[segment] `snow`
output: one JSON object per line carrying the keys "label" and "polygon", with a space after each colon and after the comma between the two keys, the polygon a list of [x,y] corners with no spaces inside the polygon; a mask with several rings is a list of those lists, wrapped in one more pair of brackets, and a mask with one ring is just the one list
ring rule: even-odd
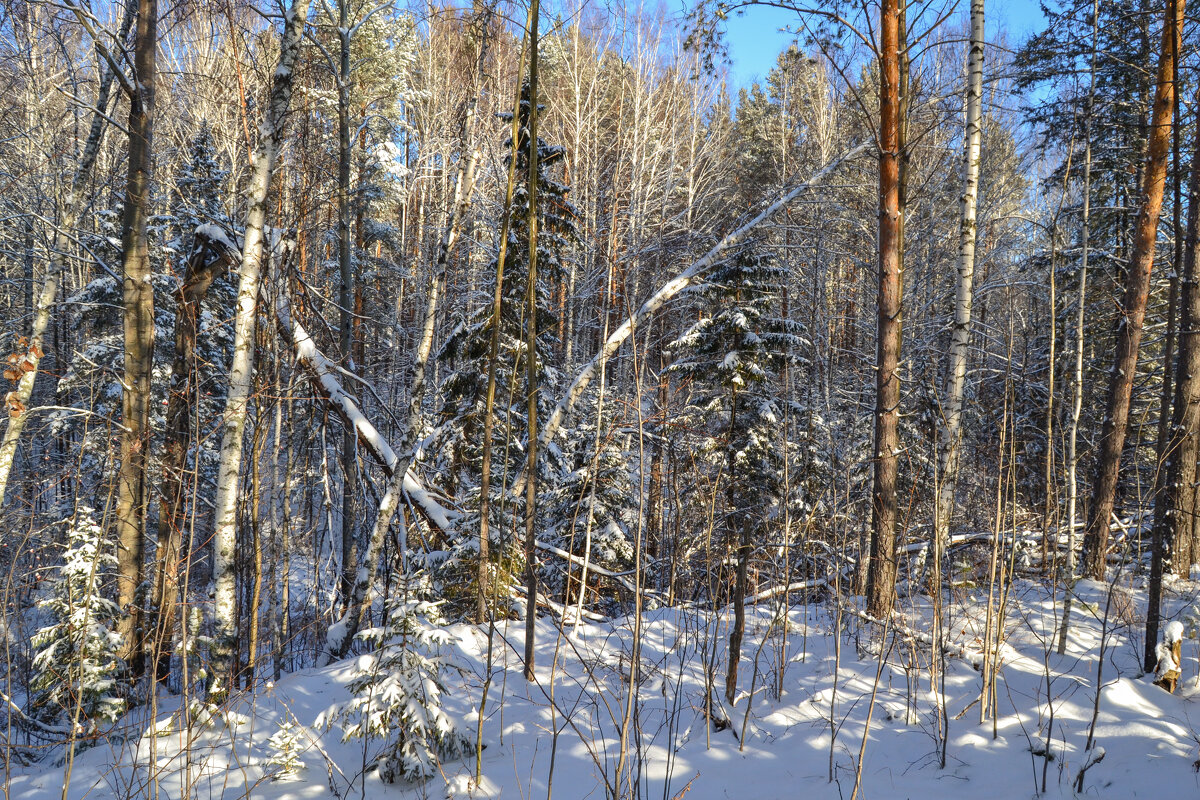
{"label": "snow", "polygon": [[[1119,799],[1195,795],[1199,690],[1190,681],[1174,696],[1153,685],[1138,669],[1137,623],[1111,629],[1092,748],[1086,748],[1095,698],[1102,615],[1079,614],[1064,658],[1054,654],[1054,632],[1061,610],[1042,586],[1020,581],[1013,589],[1004,629],[995,723],[979,719],[980,674],[970,664],[979,659],[986,608],[968,598],[949,607],[950,645],[967,656],[946,660],[944,695],[928,678],[928,647],[901,636],[881,670],[872,634],[879,629],[845,613],[839,649],[829,605],[790,608],[786,640],[771,603],[749,609],[738,703],[706,702],[705,652],[716,646],[715,679],[722,683],[729,614],[666,607],[642,615],[636,735],[628,734],[623,791],[638,780],[641,796],[697,800],[849,797],[865,735],[861,798],[989,799],[1043,796],[1069,799],[1081,769],[1085,769],[1082,796]],[[427,784],[385,786],[374,772],[361,772],[379,750],[377,744],[349,741],[317,724],[350,700],[358,656],[323,668],[300,671],[232,701],[231,713],[181,731],[179,698],[160,696],[155,738],[110,739],[77,754],[68,797],[108,800],[132,783],[156,774],[162,796],[283,799],[348,797],[604,798],[616,779],[633,641],[633,618],[579,624],[574,634],[544,617],[537,622],[536,682],[521,678],[522,625],[499,621],[489,698],[483,718],[482,786],[473,784],[474,755],[447,761]],[[455,624],[444,652],[451,665],[443,707],[473,735],[483,681],[488,674],[486,629]],[[9,798],[59,797],[63,771],[50,760],[13,771]],[[902,598],[904,627],[928,630],[927,599]],[[1086,607],[1104,607],[1106,585],[1083,580],[1077,589]],[[938,704],[950,719],[946,766],[938,768]],[[285,780],[273,780],[282,748],[295,753],[296,771]],[[705,706],[723,708],[730,725],[719,731],[705,723]],[[129,733],[151,727],[144,706],[126,717]],[[1194,676],[1198,662],[1185,642],[1184,675]],[[1173,602],[1198,589],[1189,584]],[[1045,765],[1047,790],[1039,793]]]}
{"label": "snow", "polygon": [[[276,314],[281,327],[290,333],[297,360],[306,365],[328,401],[348,425],[352,426],[369,450],[390,470],[395,470],[400,460],[398,455],[387,440],[361,410],[357,399],[344,388],[336,376],[342,369],[323,354],[301,323],[293,318],[285,294],[281,292],[276,307]],[[408,498],[422,509],[432,523],[443,531],[450,531],[458,515],[437,502],[410,468],[405,475],[403,487]]]}
{"label": "snow", "polygon": [[219,245],[229,253],[234,254],[240,254],[241,249],[230,237],[222,227],[212,223],[206,223],[198,226],[194,232],[194,236],[198,238],[205,238],[214,243]]}

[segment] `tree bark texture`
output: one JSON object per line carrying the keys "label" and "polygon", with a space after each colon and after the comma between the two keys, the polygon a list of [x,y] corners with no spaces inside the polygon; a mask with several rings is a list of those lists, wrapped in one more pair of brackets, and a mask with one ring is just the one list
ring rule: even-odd
{"label": "tree bark texture", "polygon": [[283,133],[283,123],[293,94],[294,68],[299,53],[310,0],[293,0],[286,16],[278,65],[274,73],[266,111],[253,161],[253,170],[247,192],[247,208],[235,321],[234,351],[230,372],[230,382],[224,415],[216,498],[214,542],[215,619],[211,697],[215,701],[222,701],[232,687],[237,640],[235,561],[237,541],[236,533],[238,493],[247,410],[254,371],[256,306],[264,254],[264,237],[268,192]]}
{"label": "tree bark texture", "polygon": [[984,0],[972,0],[965,120],[963,164],[963,191],[960,207],[959,252],[954,319],[951,335],[943,417],[941,466],[935,519],[934,566],[935,581],[940,578],[940,556],[945,550],[953,513],[961,445],[963,406],[971,332],[977,230],[976,226],[981,150],[984,45]]}
{"label": "tree bark texture", "polygon": [[134,675],[140,674],[142,661],[142,611],[138,597],[143,573],[143,543],[147,506],[146,479],[147,459],[150,442],[149,417],[154,344],[154,301],[147,229],[151,206],[157,39],[157,0],[139,0],[134,45],[135,91],[130,95],[128,172],[122,223],[124,352],[124,371],[116,520],[118,545],[118,602],[124,614],[116,627],[122,638],[122,657]]}
{"label": "tree bark texture", "polygon": [[883,0],[880,15],[880,49],[879,212],[879,274],[874,451],[874,480],[872,492],[872,524],[867,586],[867,612],[878,618],[885,618],[892,611],[897,570],[896,556],[898,441],[900,378],[898,370],[902,307],[899,256],[899,17],[898,0]]}

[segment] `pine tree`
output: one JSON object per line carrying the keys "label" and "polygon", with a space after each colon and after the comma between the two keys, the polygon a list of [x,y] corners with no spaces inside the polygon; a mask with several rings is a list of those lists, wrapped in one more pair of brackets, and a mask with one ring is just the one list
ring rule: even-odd
{"label": "pine tree", "polygon": [[[1088,268],[1087,347],[1097,353],[1113,352],[1122,318],[1114,298],[1121,297],[1132,251],[1149,135],[1149,114],[1154,92],[1155,25],[1161,13],[1131,13],[1129,6],[1109,0],[1060,0],[1047,6],[1048,26],[1025,42],[1015,55],[1017,86],[1036,100],[1025,112],[1040,134],[1043,152],[1059,163],[1047,177],[1046,186],[1060,187],[1070,165],[1075,186],[1072,213],[1064,216],[1063,229],[1069,240],[1081,241],[1079,208],[1084,154],[1090,144],[1088,239]],[[1149,367],[1158,363],[1163,337],[1147,337],[1132,399],[1131,418],[1155,420],[1161,388],[1161,371]],[[1100,357],[1085,361],[1080,430],[1099,430],[1103,425],[1110,364]],[[1127,485],[1151,485],[1159,466],[1151,441],[1130,436],[1122,458],[1123,474],[1141,473]],[[1078,293],[1081,246],[1065,248],[1061,292],[1068,297]],[[1081,448],[1078,474],[1090,477],[1099,448]],[[1163,324],[1166,310],[1151,302],[1146,321],[1148,330]],[[1091,88],[1093,7],[1098,11],[1094,92]],[[1065,332],[1066,318],[1055,321]],[[1072,322],[1076,312],[1068,310]]]}
{"label": "pine tree", "polygon": [[49,597],[38,603],[39,608],[51,621],[32,636],[34,676],[30,684],[34,712],[40,718],[50,721],[73,718],[77,707],[80,719],[93,731],[99,722],[114,722],[124,712],[125,702],[116,692],[116,678],[123,665],[118,655],[123,640],[113,629],[121,613],[116,603],[102,595],[101,588],[117,561],[112,542],[95,520],[93,509],[81,505],[72,517],[65,520],[67,541],[59,576]]}
{"label": "pine tree", "polygon": [[386,783],[426,780],[436,774],[441,761],[468,753],[472,744],[442,708],[442,696],[447,691],[442,677],[446,667],[440,650],[454,638],[442,627],[445,623],[437,603],[429,601],[430,589],[427,579],[408,577],[390,606],[385,626],[360,631],[356,636],[374,649],[361,660],[349,687],[356,697],[329,718],[343,721],[343,739],[382,739],[384,746],[376,761],[381,779]]}

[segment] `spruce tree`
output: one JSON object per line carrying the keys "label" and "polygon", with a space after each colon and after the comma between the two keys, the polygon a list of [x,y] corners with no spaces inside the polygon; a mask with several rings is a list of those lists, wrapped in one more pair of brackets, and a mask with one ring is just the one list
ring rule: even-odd
{"label": "spruce tree", "polygon": [[[545,525],[546,537],[550,543],[603,568],[618,571],[630,569],[634,559],[632,531],[637,522],[636,489],[631,478],[626,450],[610,409],[599,412],[598,398],[592,394],[590,404],[579,412],[585,421],[575,429],[573,463],[548,498]],[[584,589],[579,586],[580,575],[577,567],[571,567],[570,579],[560,563],[551,563],[542,578],[548,589],[563,595],[565,603],[573,602]]]}
{"label": "spruce tree", "polygon": [[62,565],[50,596],[38,603],[38,607],[48,618],[48,623],[32,635],[31,644],[35,653],[32,663],[34,674],[30,684],[34,714],[45,721],[72,720],[76,714],[90,732],[101,722],[114,722],[124,712],[125,702],[117,692],[116,678],[123,665],[118,655],[121,647],[121,636],[113,630],[121,612],[116,603],[102,595],[102,588],[117,561],[112,542],[96,521],[92,508],[81,505],[66,523],[66,544]]}
{"label": "spruce tree", "polygon": [[343,721],[343,740],[360,739],[383,740],[383,747],[376,759],[380,779],[386,783],[426,780],[436,774],[441,760],[457,757],[469,751],[471,743],[441,706],[446,687],[442,678],[446,668],[440,650],[454,639],[445,629],[438,604],[429,600],[431,590],[427,580],[416,576],[407,577],[389,607],[385,626],[363,630],[356,637],[372,646],[373,652],[361,659],[349,686],[356,697],[329,718]]}
{"label": "spruce tree", "polygon": [[175,178],[172,211],[177,237],[175,248],[182,258],[186,257],[194,230],[200,225],[213,223],[228,227],[228,219],[221,202],[229,175],[218,157],[210,126],[207,121],[203,121],[199,129],[189,142],[186,155]]}
{"label": "spruce tree", "polygon": [[737,668],[744,628],[744,606],[748,568],[756,540],[768,520],[776,513],[783,494],[783,452],[778,435],[783,417],[775,394],[778,370],[801,345],[799,325],[776,316],[777,295],[786,276],[784,270],[752,244],[748,243],[737,253],[717,266],[695,291],[714,313],[701,319],[669,347],[677,354],[671,371],[692,384],[690,415],[705,427],[704,448],[714,455],[723,473],[727,508],[725,519],[727,545],[736,552],[736,569],[732,596],[736,618],[730,638],[726,695],[731,705],[735,697]]}
{"label": "spruce tree", "polygon": [[[120,263],[119,235],[121,212],[120,207],[96,214],[97,232],[81,237],[99,264],[91,281],[70,297],[71,323],[79,333],[79,346],[74,349],[56,386],[60,405],[77,407],[88,414],[57,411],[51,416],[52,430],[77,446],[81,489],[87,493],[112,471],[116,455],[110,422],[120,418],[121,391],[120,374],[123,357],[122,288],[108,265]],[[222,220],[218,196],[195,193],[185,205],[176,199],[172,213],[152,215],[148,231],[156,332],[153,360],[152,400],[148,429],[151,440],[148,465],[149,485],[160,484],[162,442],[171,368],[178,293],[195,225]],[[218,442],[212,435],[219,423],[228,381],[228,367],[233,340],[232,319],[236,293],[229,273],[213,281],[197,321],[197,399],[201,424],[193,439],[200,444],[192,462],[207,485],[215,480]],[[190,160],[179,174],[181,180],[219,192],[220,169],[217,163]],[[218,170],[214,181],[196,166],[207,164]],[[217,217],[205,217],[206,209],[215,209]],[[160,207],[168,198],[158,197]]]}
{"label": "spruce tree", "polygon": [[[483,415],[486,401],[487,369],[493,325],[500,325],[496,370],[497,389],[493,431],[492,498],[491,539],[502,545],[496,555],[504,560],[518,557],[512,534],[520,509],[514,502],[500,502],[507,483],[522,470],[528,429],[522,385],[527,355],[524,342],[529,232],[528,87],[522,93],[516,154],[516,182],[509,222],[500,319],[494,321],[490,306],[483,306],[458,321],[438,356],[452,368],[441,386],[443,423],[436,437],[436,451],[446,454],[442,471],[446,490],[466,508],[478,508],[482,450]],[[560,282],[570,245],[576,240],[576,211],[567,198],[568,188],[550,173],[565,156],[562,146],[551,146],[539,137],[537,168],[538,199],[537,348],[535,365],[544,400],[539,415],[548,418],[559,381],[559,371],[552,366],[556,345],[557,322],[552,307],[551,287]],[[452,543],[456,557],[477,545],[465,541]],[[557,468],[550,459],[542,460],[543,470],[550,474]],[[511,124],[511,114],[503,113],[497,116]],[[504,144],[510,155],[514,150],[511,139]],[[496,275],[495,262],[485,272]],[[477,525],[469,523],[462,530],[473,530]],[[494,284],[486,294],[493,295]]]}

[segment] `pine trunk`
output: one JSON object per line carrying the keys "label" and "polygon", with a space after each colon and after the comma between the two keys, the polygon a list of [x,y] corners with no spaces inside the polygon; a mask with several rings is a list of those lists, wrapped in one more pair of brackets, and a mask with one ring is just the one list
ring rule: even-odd
{"label": "pine trunk", "polygon": [[[337,196],[337,223],[340,285],[339,299],[340,315],[339,345],[342,364],[347,370],[354,371],[353,356],[353,278],[350,221],[350,185],[351,147],[349,111],[350,51],[349,0],[339,0],[339,22],[340,64],[338,80],[338,120],[339,150]],[[344,426],[342,447],[341,572],[339,594],[345,611],[351,610],[351,595],[355,572],[355,511],[357,463],[356,452],[357,435],[352,427]]]}
{"label": "pine trunk", "polygon": [[[1200,170],[1193,167],[1189,183],[1189,199],[1184,257],[1181,272],[1182,310],[1179,328],[1179,350],[1174,387],[1173,408],[1169,436],[1165,449],[1165,484],[1161,497],[1157,499],[1152,539],[1152,553],[1146,628],[1146,649],[1144,665],[1147,671],[1154,669],[1161,616],[1162,576],[1174,567],[1181,576],[1186,576],[1190,565],[1190,543],[1193,511],[1197,494],[1196,483],[1197,461],[1200,456],[1200,285],[1196,273],[1197,239],[1200,235]],[[1195,135],[1193,164],[1200,165],[1200,130]],[[1176,565],[1174,555],[1182,556]]]}
{"label": "pine trunk", "polygon": [[[478,99],[477,91],[469,102],[463,128],[463,146],[470,154],[468,158],[459,160],[452,209],[440,242],[437,259],[427,287],[426,311],[413,369],[409,398],[408,418],[400,443],[398,465],[393,472],[387,489],[379,505],[366,550],[354,574],[349,596],[343,615],[327,632],[325,649],[317,661],[322,664],[343,658],[367,613],[366,601],[369,589],[374,582],[387,533],[402,500],[404,478],[412,465],[424,426],[422,410],[428,371],[427,367],[432,350],[440,292],[444,286],[449,255],[457,241],[472,198],[480,149],[473,145],[474,124]],[[491,15],[485,14],[481,19],[481,43],[477,65],[477,81],[481,79]]]}
{"label": "pine trunk", "polygon": [[1119,331],[1093,491],[1090,517],[1083,548],[1083,574],[1097,580],[1103,580],[1109,528],[1114,508],[1121,456],[1127,432],[1132,391],[1150,286],[1158,223],[1161,211],[1171,137],[1174,85],[1173,81],[1175,44],[1183,19],[1184,0],[1172,0],[1168,4],[1160,48],[1160,57],[1140,209],[1134,233],[1134,239],[1122,310],[1123,316]]}
{"label": "pine trunk", "polygon": [[883,0],[881,9],[880,60],[879,205],[879,272],[876,397],[874,443],[874,483],[872,493],[872,525],[867,586],[867,611],[878,618],[886,617],[892,610],[897,569],[896,552],[897,501],[896,494],[900,379],[898,368],[901,325],[901,280],[899,260],[899,105],[899,0]]}
{"label": "pine trunk", "polygon": [[527,443],[525,530],[525,575],[526,609],[524,655],[524,677],[529,681],[534,680],[534,656],[537,586],[536,532],[537,470],[539,445],[537,434],[539,388],[537,366],[537,280],[538,234],[538,31],[539,0],[532,0],[530,12],[530,45],[528,153],[528,268],[526,294],[525,388],[527,400]]}

